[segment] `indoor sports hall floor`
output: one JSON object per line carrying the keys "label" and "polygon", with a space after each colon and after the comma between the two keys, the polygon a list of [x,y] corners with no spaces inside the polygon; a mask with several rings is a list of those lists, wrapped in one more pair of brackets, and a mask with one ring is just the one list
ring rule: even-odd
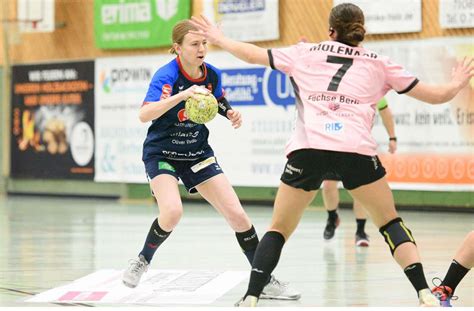
{"label": "indoor sports hall floor", "polygon": [[[54,304],[23,302],[30,296],[70,282],[100,269],[124,269],[129,259],[135,257],[140,249],[151,222],[156,215],[156,206],[152,203],[121,203],[114,200],[58,198],[9,196],[0,198],[0,307],[35,306],[50,307]],[[416,294],[401,270],[391,257],[390,252],[376,229],[370,222],[367,226],[367,231],[371,237],[371,246],[365,249],[356,249],[353,244],[355,223],[352,211],[345,209],[340,212],[342,221],[333,241],[327,243],[321,238],[327,214],[320,208],[310,208],[306,212],[300,226],[285,247],[278,267],[275,273],[280,280],[287,281],[303,293],[300,301],[276,301],[262,300],[259,306],[287,307],[379,306],[387,307],[417,306]],[[248,265],[235,240],[234,234],[219,215],[207,204],[185,203],[185,212],[181,223],[156,254],[151,269],[226,270],[248,270]],[[433,277],[443,277],[457,248],[467,233],[474,228],[474,214],[446,212],[422,212],[400,211],[401,215],[414,234],[420,250],[425,270],[430,284]],[[455,292],[459,299],[452,303],[456,306],[474,306],[474,274],[471,270]],[[261,237],[270,221],[271,210],[269,206],[245,206]],[[211,306],[230,307],[242,296],[246,288],[245,280],[215,301]]]}

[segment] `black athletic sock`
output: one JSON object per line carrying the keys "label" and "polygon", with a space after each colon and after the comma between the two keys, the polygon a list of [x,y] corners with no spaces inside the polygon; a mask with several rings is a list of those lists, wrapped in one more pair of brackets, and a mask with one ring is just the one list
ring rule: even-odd
{"label": "black athletic sock", "polygon": [[421,263],[415,263],[408,266],[404,269],[404,271],[409,280],[410,281],[417,292],[417,293],[421,290],[427,288],[429,288],[424,274],[423,268]]}
{"label": "black athletic sock", "polygon": [[239,244],[248,260],[251,266],[253,261],[257,247],[259,242],[257,234],[253,225],[248,231],[242,232],[236,232],[235,234]]}
{"label": "black athletic sock", "polygon": [[249,285],[247,292],[244,297],[251,295],[257,297],[259,297],[265,286],[267,284],[272,272],[278,264],[281,252],[285,242],[283,235],[275,231],[269,231],[264,235],[257,248],[253,262]]}
{"label": "black athletic sock", "polygon": [[442,283],[442,285],[449,286],[452,290],[454,294],[454,292],[457,286],[464,277],[469,271],[470,269],[467,268],[458,263],[454,258]]}
{"label": "black athletic sock", "polygon": [[152,224],[150,228],[149,232],[147,236],[142,250],[139,254],[143,255],[147,262],[150,263],[152,259],[154,254],[159,246],[167,239],[171,232],[166,232],[160,227],[158,223],[158,219],[155,219]]}
{"label": "black athletic sock", "polygon": [[330,220],[330,221],[335,223],[337,218],[338,218],[337,209],[336,210],[328,211],[327,210],[328,214],[328,220]]}
{"label": "black athletic sock", "polygon": [[357,226],[357,230],[356,233],[360,233],[361,234],[365,232],[365,229],[366,219],[356,219]]}

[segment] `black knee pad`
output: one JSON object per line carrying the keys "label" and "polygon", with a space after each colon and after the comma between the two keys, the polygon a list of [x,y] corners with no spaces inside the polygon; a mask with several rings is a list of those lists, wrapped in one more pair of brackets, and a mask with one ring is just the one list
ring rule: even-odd
{"label": "black knee pad", "polygon": [[416,245],[415,241],[410,230],[406,227],[401,218],[397,218],[392,220],[388,223],[379,229],[380,233],[384,236],[385,242],[389,245],[392,255],[398,246],[406,242],[410,242]]}

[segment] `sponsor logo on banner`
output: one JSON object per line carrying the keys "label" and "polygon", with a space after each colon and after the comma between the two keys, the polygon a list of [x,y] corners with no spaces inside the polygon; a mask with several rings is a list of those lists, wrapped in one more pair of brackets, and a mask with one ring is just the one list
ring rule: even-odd
{"label": "sponsor logo on banner", "polygon": [[96,44],[100,48],[113,48],[128,49],[142,47],[154,47],[163,46],[171,44],[171,35],[174,24],[179,21],[190,17],[189,16],[191,5],[191,1],[187,0],[94,0],[94,32]]}
{"label": "sponsor logo on banner", "polygon": [[151,69],[143,67],[139,68],[115,67],[117,68],[111,68],[107,70],[102,70],[99,74],[99,82],[102,88],[106,93],[115,92],[122,92],[122,93],[135,90],[142,90],[148,84],[151,79],[153,73]]}
{"label": "sponsor logo on banner", "polygon": [[211,21],[219,23],[224,34],[233,39],[249,42],[255,41],[274,40],[279,38],[279,20],[278,16],[279,4],[278,0],[214,0],[203,1],[203,14],[208,17]]}
{"label": "sponsor logo on banner", "polygon": [[273,106],[280,106],[286,109],[295,104],[295,95],[293,87],[288,76],[277,70],[273,70],[269,68],[244,68],[240,69],[222,69],[222,85],[226,92],[226,98],[235,106],[239,105],[246,106],[262,106],[266,105]]}

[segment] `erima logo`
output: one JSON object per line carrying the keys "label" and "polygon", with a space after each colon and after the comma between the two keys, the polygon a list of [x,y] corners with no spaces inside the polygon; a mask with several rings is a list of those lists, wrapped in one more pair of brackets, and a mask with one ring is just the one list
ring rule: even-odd
{"label": "erima logo", "polygon": [[[135,0],[135,2],[126,2],[123,0],[119,0],[118,3],[102,5],[100,9],[101,13],[101,20],[104,25],[141,23],[153,21],[152,15],[151,0]],[[156,15],[162,19],[167,21],[176,15],[178,11],[178,0],[155,0]]]}
{"label": "erima logo", "polygon": [[265,272],[256,268],[253,268],[251,271],[259,273],[263,273],[262,274]]}

